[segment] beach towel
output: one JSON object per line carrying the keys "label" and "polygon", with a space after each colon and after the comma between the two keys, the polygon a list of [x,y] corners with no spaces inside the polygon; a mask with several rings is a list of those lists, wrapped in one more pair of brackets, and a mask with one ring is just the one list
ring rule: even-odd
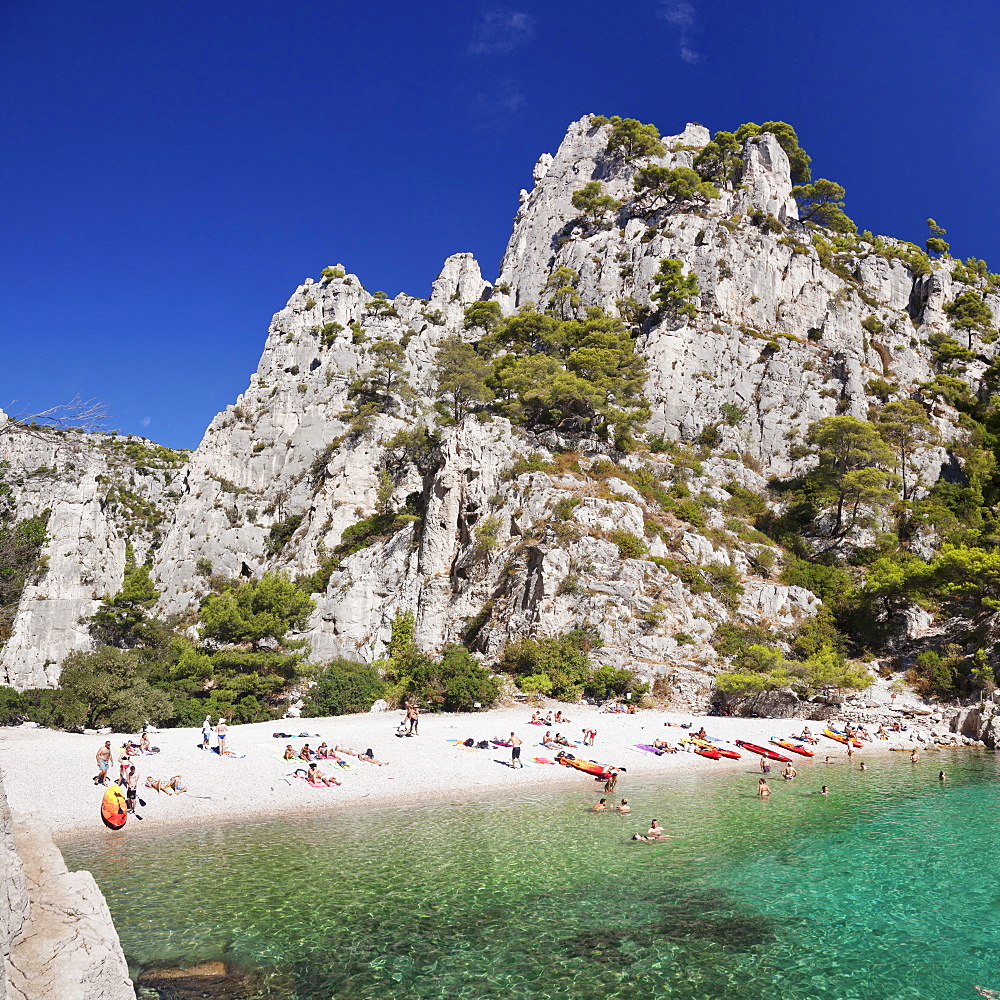
{"label": "beach towel", "polygon": [[635,745],[635,749],[655,754],[656,755],[662,755],[667,752],[666,750],[652,746],[653,745],[638,744],[640,745]]}

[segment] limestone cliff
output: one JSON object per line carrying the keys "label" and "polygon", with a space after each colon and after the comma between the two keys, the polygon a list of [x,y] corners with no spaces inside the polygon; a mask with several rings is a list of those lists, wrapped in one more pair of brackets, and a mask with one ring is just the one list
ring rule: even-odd
{"label": "limestone cliff", "polygon": [[[512,636],[553,633],[584,622],[601,634],[598,661],[632,666],[649,678],[663,677],[680,700],[698,703],[710,688],[718,657],[707,641],[717,621],[730,617],[787,625],[816,610],[812,593],[776,583],[781,554],[727,513],[725,483],[737,482],[763,494],[768,479],[805,468],[804,437],[810,422],[837,413],[868,416],[871,379],[890,378],[904,395],[933,377],[928,335],[948,328],[942,306],[958,289],[943,263],[916,269],[886,241],[858,242],[853,252],[824,256],[797,217],[786,154],[771,134],[746,141],[741,184],[705,205],[681,205],[656,225],[626,205],[608,226],[586,225],[571,204],[572,193],[594,178],[625,202],[637,168],[606,156],[608,126],[593,128],[589,116],[572,125],[558,150],[535,164],[533,189],[523,194],[497,283],[488,283],[469,253],[448,258],[428,298],[377,299],[340,265],[304,282],[272,319],[260,363],[245,392],[214,419],[189,462],[129,465],[106,437],[78,443],[72,461],[59,459],[54,436],[0,433],[0,453],[19,474],[22,509],[52,508],[47,571],[25,592],[11,638],[0,655],[8,682],[20,687],[56,681],[61,656],[88,641],[78,620],[123,577],[126,538],[144,552],[151,545],[163,612],[183,612],[206,591],[208,573],[239,577],[277,568],[321,583],[308,635],[316,662],[337,654],[368,659],[381,655],[396,609],[416,610],[419,642],[431,649],[463,635],[489,659]],[[649,438],[682,443],[679,449],[615,456],[621,470],[684,486],[706,506],[697,525],[664,512],[652,494],[608,470],[609,445],[599,440],[530,435],[498,417],[475,417],[434,430],[439,440],[432,453],[412,456],[392,442],[399,431],[433,424],[431,377],[435,345],[448,334],[462,334],[465,307],[481,298],[495,298],[506,314],[544,298],[547,279],[560,266],[577,272],[580,303],[616,313],[618,299],[649,304],[659,260],[677,257],[699,279],[698,316],[682,322],[663,320],[645,328],[638,343],[648,362]],[[400,344],[414,396],[381,413],[364,433],[351,432],[348,386],[373,364],[372,345],[380,339]],[[373,513],[380,470],[391,473],[396,507],[410,501],[411,523],[350,556],[334,559],[344,529]],[[690,165],[710,133],[691,124],[664,142],[663,166]],[[108,476],[151,510],[154,526],[109,503]],[[925,487],[950,457],[939,448],[926,450],[918,471]],[[712,567],[733,567],[744,592],[713,587]],[[955,413],[941,402],[933,412],[945,439],[956,437]],[[624,556],[614,534],[623,530],[643,540],[646,551]],[[698,461],[682,445],[711,432],[711,455]],[[741,419],[722,420],[722,404],[733,404]],[[697,588],[683,566],[706,570]],[[30,470],[52,466],[59,472],[33,479]],[[876,317],[877,337],[861,324]]]}

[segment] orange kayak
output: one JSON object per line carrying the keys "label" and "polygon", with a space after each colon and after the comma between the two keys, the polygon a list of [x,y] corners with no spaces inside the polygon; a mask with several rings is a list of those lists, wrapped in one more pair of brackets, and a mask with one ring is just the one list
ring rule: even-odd
{"label": "orange kayak", "polygon": [[[822,733],[826,737],[846,745],[848,744],[848,739],[846,735],[824,729]],[[856,748],[862,748],[863,744],[855,739],[852,744]]]}
{"label": "orange kayak", "polygon": [[610,773],[610,768],[595,762],[565,755],[557,755],[556,761],[561,764],[573,767],[586,773],[589,773],[599,777],[608,777]]}
{"label": "orange kayak", "polygon": [[120,786],[115,783],[108,788],[103,797],[101,805],[101,813],[102,819],[107,826],[113,829],[119,829],[123,827],[127,819],[127,810],[126,797]]}

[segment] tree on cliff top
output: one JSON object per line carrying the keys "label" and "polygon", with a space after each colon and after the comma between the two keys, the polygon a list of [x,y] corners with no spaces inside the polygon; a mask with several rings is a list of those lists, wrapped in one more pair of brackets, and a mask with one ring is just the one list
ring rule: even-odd
{"label": "tree on cliff top", "polygon": [[794,187],[791,192],[800,207],[800,222],[811,222],[840,233],[857,233],[857,226],[843,211],[845,192],[844,187],[827,179],[821,178],[812,183]]}
{"label": "tree on cliff top", "polygon": [[618,117],[591,116],[591,127],[597,127],[607,124],[612,126],[605,152],[620,158],[627,163],[644,157],[661,156],[666,152],[660,140],[660,132],[655,125],[642,123],[635,119]]}

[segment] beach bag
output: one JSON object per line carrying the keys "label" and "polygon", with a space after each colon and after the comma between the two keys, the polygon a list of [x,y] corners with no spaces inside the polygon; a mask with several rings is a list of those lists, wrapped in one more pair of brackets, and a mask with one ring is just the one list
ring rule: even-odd
{"label": "beach bag", "polygon": [[475,744],[474,738],[469,738],[463,741],[463,745],[469,747],[473,747]]}
{"label": "beach bag", "polygon": [[475,745],[480,749],[489,749],[489,742],[485,740],[481,740]]}

